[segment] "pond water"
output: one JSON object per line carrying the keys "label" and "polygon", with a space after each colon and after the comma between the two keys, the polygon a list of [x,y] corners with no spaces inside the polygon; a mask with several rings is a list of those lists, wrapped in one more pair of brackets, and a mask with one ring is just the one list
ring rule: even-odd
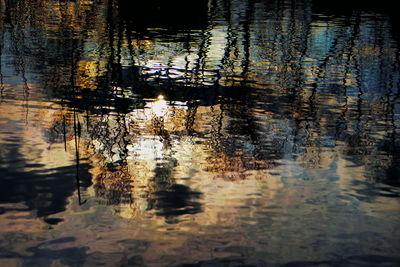
{"label": "pond water", "polygon": [[325,6],[314,1],[240,0],[161,1],[95,0],[60,1],[54,0],[1,0],[0,28],[0,263],[4,266],[300,266],[377,265],[392,266],[400,264],[400,63],[398,21],[391,12],[392,6],[344,6],[344,1]]}

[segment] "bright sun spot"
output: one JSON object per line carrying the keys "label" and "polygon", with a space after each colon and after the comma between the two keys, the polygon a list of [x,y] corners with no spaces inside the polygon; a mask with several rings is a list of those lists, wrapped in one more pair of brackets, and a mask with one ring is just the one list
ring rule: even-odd
{"label": "bright sun spot", "polygon": [[167,101],[164,100],[164,96],[163,95],[159,95],[156,100],[149,105],[153,114],[157,117],[161,117],[165,115],[167,111],[168,106]]}

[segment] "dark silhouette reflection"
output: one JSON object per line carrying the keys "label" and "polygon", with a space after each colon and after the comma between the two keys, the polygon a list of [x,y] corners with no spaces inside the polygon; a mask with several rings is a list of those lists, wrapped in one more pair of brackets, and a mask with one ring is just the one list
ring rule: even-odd
{"label": "dark silhouette reflection", "polygon": [[[41,166],[32,166],[28,163],[21,161],[15,147],[8,151],[13,154],[8,154],[6,161],[1,160],[0,174],[1,176],[1,190],[0,203],[24,203],[27,207],[22,209],[33,210],[38,218],[51,215],[59,212],[65,210],[67,199],[77,189],[75,184],[76,166],[67,166],[51,169],[42,169]],[[79,172],[80,180],[80,186],[87,187],[91,185],[91,177],[87,171],[89,166],[81,163]],[[8,207],[2,208],[2,212],[6,212],[9,210],[22,210],[19,208]],[[33,168],[36,170],[28,171],[24,168]],[[9,149],[3,146],[2,149]],[[23,166],[21,169],[17,166]]]}
{"label": "dark silhouette reflection", "polygon": [[148,28],[161,28],[171,30],[176,30],[185,29],[189,30],[198,29],[203,29],[207,27],[207,1],[203,0],[199,0],[189,3],[183,0],[174,0],[167,2],[159,0],[153,1],[145,1],[138,3],[132,3],[132,1],[126,0],[121,0],[114,3],[118,11],[118,16],[123,18],[129,29],[140,29],[145,30]]}
{"label": "dark silhouette reflection", "polygon": [[159,191],[155,192],[157,201],[156,202],[156,209],[158,210],[158,214],[169,217],[182,215],[185,214],[192,214],[196,213],[201,212],[201,203],[194,201],[199,198],[201,194],[198,192],[191,191],[187,186],[175,184],[169,187]]}

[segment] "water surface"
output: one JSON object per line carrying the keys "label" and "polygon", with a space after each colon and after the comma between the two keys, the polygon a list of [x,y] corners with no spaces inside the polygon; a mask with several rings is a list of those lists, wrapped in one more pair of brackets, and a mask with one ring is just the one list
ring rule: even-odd
{"label": "water surface", "polygon": [[0,262],[5,266],[176,266],[237,266],[378,265],[393,266],[400,263],[400,102],[399,95],[400,69],[398,22],[390,11],[394,7],[370,5],[339,7],[319,4],[312,1],[203,0],[188,4],[184,1],[145,1],[134,4],[127,0],[85,0],[67,1],[45,0],[2,0],[1,5],[0,72]]}

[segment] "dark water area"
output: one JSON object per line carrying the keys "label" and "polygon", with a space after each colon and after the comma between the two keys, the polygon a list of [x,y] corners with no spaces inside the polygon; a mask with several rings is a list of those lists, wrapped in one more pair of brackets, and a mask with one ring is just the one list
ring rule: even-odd
{"label": "dark water area", "polygon": [[197,1],[59,0],[1,0],[0,34],[0,263],[4,266],[394,266],[400,265],[400,36],[399,21],[393,1],[355,1],[201,0]]}

